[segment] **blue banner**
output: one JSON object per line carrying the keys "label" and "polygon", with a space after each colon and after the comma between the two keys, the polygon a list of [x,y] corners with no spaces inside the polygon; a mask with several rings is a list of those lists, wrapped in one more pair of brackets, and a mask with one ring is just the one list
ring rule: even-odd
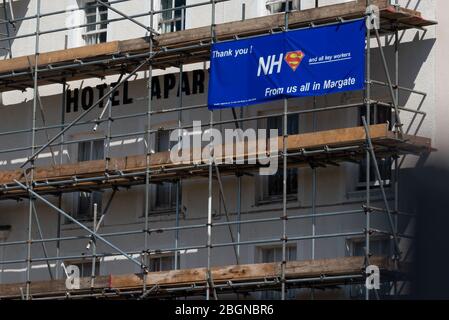
{"label": "blue banner", "polygon": [[296,97],[315,96],[353,90],[362,90],[365,85],[365,40],[366,32],[365,19],[355,21],[339,23],[334,25],[311,28],[240,40],[219,43],[212,45],[208,102],[209,109],[216,109],[245,106],[286,98]]}

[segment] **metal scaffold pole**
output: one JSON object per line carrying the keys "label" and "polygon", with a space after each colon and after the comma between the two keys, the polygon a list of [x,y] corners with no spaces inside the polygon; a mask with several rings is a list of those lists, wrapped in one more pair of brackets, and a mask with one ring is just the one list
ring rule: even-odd
{"label": "metal scaffold pole", "polygon": [[[214,124],[214,115],[213,110],[209,110],[210,120],[210,128],[209,126],[210,134],[209,157],[208,188],[208,199],[207,222],[207,283],[206,300],[210,300],[211,296],[211,292],[216,299],[216,295],[215,290],[213,286],[213,282],[211,270],[212,261],[212,222],[213,200],[213,170],[214,162],[213,147],[212,143],[213,139],[212,133]],[[215,0],[211,0],[211,26],[210,30],[211,34],[211,44],[215,43],[215,37],[216,7]]]}
{"label": "metal scaffold pole", "polygon": [[[62,86],[61,117],[61,129],[62,131],[65,124],[66,100],[67,88],[67,84],[65,79],[64,78],[62,82]],[[59,150],[59,163],[61,166],[64,162],[64,133],[61,137],[60,142],[61,144]],[[60,215],[58,215],[57,220],[56,233],[56,237],[59,239],[61,238],[61,227],[62,219]],[[56,259],[55,268],[55,278],[59,280],[60,261]],[[62,192],[58,196],[58,207],[62,210],[63,199]],[[56,243],[56,256],[59,257],[60,251],[61,241],[59,240]]]}
{"label": "metal scaffold pole", "polygon": [[[145,211],[144,216],[144,235],[143,262],[145,266],[149,266],[149,254],[148,249],[150,232],[149,234],[149,222],[150,200],[150,172],[149,168],[150,164],[151,146],[151,113],[152,109],[153,69],[152,59],[151,61],[150,59],[148,69],[148,75],[147,90],[148,94],[147,107],[146,130],[145,141],[146,145],[145,152],[146,156],[145,191],[145,202],[144,207]],[[150,23],[152,29],[154,20],[154,0],[150,0]],[[147,291],[147,272],[150,270],[141,270],[144,272],[143,283],[143,295],[145,295]],[[150,42],[149,51],[153,52],[153,36],[151,33],[149,39]]]}
{"label": "metal scaffold pole", "polygon": [[[178,143],[181,143],[182,135],[182,122],[183,94],[183,64],[181,63],[179,67],[179,72],[178,105],[179,109],[178,114]],[[176,228],[179,228],[180,221],[180,213],[182,202],[181,203],[182,183],[182,179],[178,179],[176,182],[176,210],[175,224]],[[179,251],[175,251],[174,264],[174,269],[177,270],[179,263]],[[175,248],[177,249],[179,245],[179,229],[175,230]],[[184,26],[181,27],[184,29]],[[171,187],[173,187],[173,183]]]}
{"label": "metal scaffold pole", "polygon": [[[35,45],[34,78],[33,99],[32,120],[31,143],[31,156],[34,152],[34,147],[36,143],[36,134],[35,130],[36,126],[36,115],[38,100],[38,71],[40,44],[40,23],[41,1],[37,0],[36,7],[36,30]],[[32,229],[33,213],[35,209],[34,198],[30,193],[29,198],[29,206],[28,229],[27,259],[26,286],[26,300],[31,300],[31,294],[30,290],[31,284],[32,252]],[[33,160],[29,171],[28,180],[29,188],[33,189],[34,173],[34,169],[35,161]]]}
{"label": "metal scaffold pole", "polygon": [[[283,144],[282,154],[283,166],[282,164],[283,172],[283,180],[282,215],[282,235],[281,239],[282,247],[281,275],[281,299],[284,300],[286,299],[286,276],[285,278],[287,259],[287,223],[288,218],[287,207],[287,181],[288,177],[287,176],[288,172],[287,167],[287,149],[288,127],[288,99],[284,97],[283,122],[283,133],[282,131],[283,140],[282,138]],[[285,0],[285,11],[284,15],[285,21],[285,32],[287,32],[289,27],[289,23],[288,16],[290,11],[289,5],[289,1]]]}
{"label": "metal scaffold pole", "polygon": [[[366,44],[366,70],[365,95],[366,117],[368,125],[372,124],[371,123],[371,31],[370,26],[372,22],[372,17],[370,12],[367,16]],[[370,253],[370,234],[371,230],[370,221],[371,216],[370,215],[370,183],[371,179],[370,174],[370,154],[367,146],[365,154],[365,159],[366,173],[365,177],[366,181],[366,194],[365,217],[366,220],[365,225],[365,267],[368,267],[369,263]],[[365,292],[365,299],[368,300],[370,299],[369,291],[366,287]],[[366,0],[366,5],[368,8],[371,4],[371,0]]]}
{"label": "metal scaffold pole", "polygon": [[[394,169],[394,176],[393,180],[394,186],[394,210],[395,214],[394,219],[394,228],[393,232],[397,234],[399,230],[399,214],[398,216],[399,208],[399,155],[393,155],[394,159],[393,163]],[[399,106],[399,54],[399,35],[397,27],[396,28],[394,34],[395,61],[395,94],[396,100]],[[398,296],[398,288],[396,278],[393,285],[394,289],[394,296]],[[398,264],[399,260],[395,259],[395,268],[398,269]],[[395,1],[396,5],[398,5],[398,0]]]}

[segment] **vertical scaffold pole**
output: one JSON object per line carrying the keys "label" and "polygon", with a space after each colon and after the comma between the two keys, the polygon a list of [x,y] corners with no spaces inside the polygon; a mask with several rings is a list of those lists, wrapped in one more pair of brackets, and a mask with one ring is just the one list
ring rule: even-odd
{"label": "vertical scaffold pole", "polygon": [[[398,232],[399,214],[398,216],[399,208],[399,157],[396,155],[394,155],[394,202],[394,207],[395,217],[394,230],[393,232],[397,234]],[[399,35],[398,30],[396,25],[394,37],[395,41],[395,91],[396,100],[399,106]],[[394,284],[394,295],[396,296],[398,291],[397,285],[397,281],[395,279]],[[398,262],[395,258],[395,267],[397,270]],[[398,0],[396,0],[394,5],[398,5]]]}
{"label": "vertical scaffold pole", "polygon": [[[316,204],[317,182],[317,169],[315,165],[313,165],[312,172],[312,233],[313,237],[315,237],[316,233]],[[313,112],[313,117],[312,121],[313,131],[314,133],[317,129],[317,114]],[[311,253],[312,260],[315,260],[316,243],[316,239],[314,238],[312,240],[312,255]],[[317,105],[316,98],[315,96],[313,99],[313,108],[315,109]]]}
{"label": "vertical scaffold pole", "polygon": [[[287,249],[287,222],[288,218],[287,209],[287,173],[288,175],[287,166],[287,146],[288,124],[288,100],[287,98],[284,99],[283,128],[283,198],[282,221],[282,251],[281,274],[281,299],[284,300],[286,299],[286,280],[285,276],[286,270],[287,257],[286,253]],[[285,32],[287,32],[289,27],[288,14],[289,16],[289,1],[285,0]]]}
{"label": "vertical scaffold pole", "polygon": [[[40,19],[41,1],[37,0],[36,7],[36,22],[35,45],[35,51],[34,82],[33,103],[32,118],[31,141],[31,155],[35,154],[34,153],[34,149],[36,144],[36,116],[38,93],[38,70],[40,30]],[[34,208],[34,200],[32,195],[30,193],[29,198],[28,232],[27,253],[26,290],[26,300],[30,300],[31,271],[32,263],[32,255],[31,251],[32,247],[32,220]],[[34,159],[31,163],[29,178],[29,186],[32,190],[33,187],[34,173],[34,166],[35,162]]]}
{"label": "vertical scaffold pole", "polygon": [[[67,88],[66,79],[63,79],[62,86],[62,93],[61,116],[61,132],[64,128],[65,122],[66,100]],[[58,240],[56,242],[56,257],[60,257],[60,249],[61,241],[59,240],[61,237],[61,224],[62,222],[61,215],[58,215],[57,220],[57,227],[56,236]],[[62,165],[64,161],[64,134],[62,134],[60,139],[59,158],[60,165]],[[57,260],[55,264],[55,279],[59,279],[60,261],[61,260]],[[58,196],[58,207],[62,210],[62,195],[61,192]]]}
{"label": "vertical scaffold pole", "polygon": [[[95,285],[96,262],[97,258],[96,243],[96,238],[92,236],[92,257],[91,278],[91,285],[90,283],[91,290],[93,290]],[[98,204],[94,202],[93,207],[93,226],[92,230],[96,231],[97,229],[98,208]]]}
{"label": "vertical scaffold pole", "polygon": [[[370,198],[370,154],[367,145],[366,150],[365,158],[366,164],[366,203],[365,214],[366,218],[365,229],[365,253],[366,257],[365,262],[367,268],[369,262],[368,262],[370,255]],[[372,22],[367,23],[366,38],[366,82],[365,97],[366,117],[368,127],[371,123],[370,105],[371,93],[371,53],[370,31],[369,24]],[[369,290],[365,288],[365,299],[369,301]],[[366,0],[367,7],[371,6],[371,0]],[[371,15],[367,15],[367,19],[371,19]]]}
{"label": "vertical scaffold pole", "polygon": [[[177,270],[178,268],[179,260],[179,254],[178,250],[179,242],[179,227],[180,221],[179,221],[181,201],[182,184],[182,180],[180,178],[176,183],[176,214],[175,223],[176,227],[175,234],[175,248],[174,269]],[[179,81],[178,96],[179,94],[178,101],[178,106],[179,110],[178,113],[178,143],[180,143],[182,138],[182,119],[183,97],[183,92],[182,88],[183,84],[183,65],[181,62],[179,69]],[[184,24],[181,28],[184,29]],[[183,19],[181,23],[183,24]]]}
{"label": "vertical scaffold pole", "polygon": [[[145,202],[144,225],[144,242],[143,255],[144,265],[148,266],[149,264],[148,258],[149,230],[149,221],[150,199],[150,184],[149,159],[151,151],[151,122],[152,100],[152,77],[153,69],[152,60],[149,60],[148,75],[148,93],[147,112],[146,135],[145,139],[146,143],[145,149],[146,159],[145,191]],[[150,26],[152,29],[154,18],[154,0],[150,0]],[[147,270],[141,270],[144,272],[143,281],[143,294],[145,294],[147,289]],[[150,34],[149,40],[150,42],[149,46],[150,54],[153,50],[153,34]]]}
{"label": "vertical scaffold pole", "polygon": [[[312,260],[315,260],[316,244],[316,238],[315,240],[316,232],[316,205],[317,183],[317,170],[316,166],[312,162],[312,220],[312,245],[311,252],[312,250],[311,256]],[[312,122],[313,132],[317,131],[317,114],[314,112],[312,116],[313,117]],[[317,106],[317,101],[316,97],[313,97],[313,108],[315,109]],[[315,291],[313,287],[311,290],[311,295],[312,301],[315,297]]]}
{"label": "vertical scaffold pole", "polygon": [[[208,205],[207,228],[207,269],[208,279],[206,287],[206,300],[210,300],[211,292],[213,290],[212,285],[212,279],[210,279],[211,271],[212,240],[212,212],[213,180],[213,164],[214,166],[212,155],[212,130],[214,125],[213,122],[214,119],[213,110],[210,110],[210,128],[211,132],[210,145],[209,173],[208,180]],[[216,7],[215,0],[211,0],[211,43],[213,44],[215,41],[215,13]]]}

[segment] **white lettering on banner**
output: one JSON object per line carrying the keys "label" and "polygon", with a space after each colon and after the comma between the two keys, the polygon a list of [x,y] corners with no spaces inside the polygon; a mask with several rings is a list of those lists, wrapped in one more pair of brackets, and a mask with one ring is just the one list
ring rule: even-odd
{"label": "white lettering on banner", "polygon": [[265,96],[268,97],[279,95],[283,94],[284,92],[284,88],[276,88],[274,89],[270,88],[266,88],[265,92]]}
{"label": "white lettering on banner", "polygon": [[269,75],[273,74],[275,66],[277,69],[276,73],[280,74],[281,70],[283,61],[284,54],[282,53],[281,53],[276,61],[276,55],[268,56],[266,62],[264,57],[260,57],[259,60],[259,64],[257,76],[260,77],[263,70],[264,75]]}
{"label": "white lettering on banner", "polygon": [[219,58],[228,57],[233,55],[233,50],[231,49],[227,49],[229,50],[221,51],[216,51],[218,50],[213,51],[213,58]]}
{"label": "white lettering on banner", "polygon": [[334,81],[330,80],[326,80],[324,83],[324,89],[331,89],[336,88],[341,89],[344,87],[354,85],[356,81],[356,79],[351,77],[346,79]]}

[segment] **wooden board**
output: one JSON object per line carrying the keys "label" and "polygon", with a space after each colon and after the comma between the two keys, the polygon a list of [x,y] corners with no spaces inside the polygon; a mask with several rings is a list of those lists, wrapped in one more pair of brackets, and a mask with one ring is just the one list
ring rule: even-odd
{"label": "wooden board", "polygon": [[[344,257],[331,259],[298,261],[286,262],[286,279],[308,279],[322,277],[321,283],[326,283],[326,277],[363,275],[364,257]],[[281,274],[281,263],[263,263],[259,264],[236,265],[216,267],[211,267],[211,276],[215,285],[226,283],[230,281],[235,283],[240,282],[262,281],[266,279],[280,278]],[[155,272],[148,272],[146,284],[149,288],[156,286],[163,288],[171,288],[189,285],[205,285],[207,277],[207,268],[194,268],[189,269]],[[143,274],[126,274],[122,275],[97,276],[92,292],[106,289],[122,291],[134,289],[141,289],[143,285]],[[41,281],[31,282],[31,296],[36,297],[61,295],[69,292],[73,295],[91,290],[89,277],[80,279],[80,290],[66,291],[65,280]],[[16,283],[0,285],[0,298],[20,297],[20,288],[25,289],[25,283]],[[379,266],[381,272],[394,271],[393,263],[385,257],[372,257],[370,263]],[[343,279],[336,283],[344,283]]]}
{"label": "wooden board", "polygon": [[[41,53],[38,58],[38,66],[51,65],[57,64],[66,61],[73,61],[77,59],[87,59],[107,55],[115,54],[119,52],[119,43],[117,40],[112,42],[104,43],[81,47],[44,53]],[[35,67],[35,55],[29,55],[0,61],[0,73],[11,71],[16,71]]]}
{"label": "wooden board", "polygon": [[[89,188],[104,189],[116,186],[139,184],[144,182],[143,177],[134,177],[137,179],[128,179],[121,177],[105,179],[105,173],[113,174],[122,173],[143,173],[147,167],[147,159],[145,155],[135,155],[121,158],[111,158],[108,167],[106,160],[85,161],[77,163],[35,167],[34,181],[39,183],[55,182],[55,186],[37,185],[34,189],[37,193],[44,194],[54,192],[70,192]],[[287,136],[287,150],[290,154],[299,152],[303,150],[311,151],[328,147],[332,148],[347,147],[354,147],[353,153],[364,154],[364,145],[366,141],[365,131],[363,127],[353,127]],[[370,135],[378,155],[391,154],[427,153],[432,151],[430,139],[421,137],[405,136],[400,139],[396,139],[394,133],[389,131],[387,124],[370,125]],[[175,163],[171,161],[169,152],[162,152],[150,155],[148,159],[148,166],[151,171],[151,181],[166,181],[178,178],[198,177],[207,172],[207,165],[195,165],[196,162],[192,154],[201,154],[201,150],[186,150],[193,160],[185,163]],[[4,185],[16,186],[15,181],[27,182],[23,170],[14,170],[10,171],[0,171],[0,197],[16,197],[27,196],[23,189],[13,190],[4,187]],[[222,157],[217,157],[223,164],[219,166],[224,173],[228,171],[232,173],[240,169],[248,171],[259,169],[258,164],[244,164],[240,165],[232,164],[225,164],[225,153],[226,145],[221,145]],[[246,140],[240,149],[244,153],[238,153],[234,144],[234,159],[241,158],[247,159],[266,155],[266,150],[248,149],[248,144]],[[301,158],[295,157],[289,158],[289,166],[298,166],[309,163],[315,159],[321,160],[322,155],[318,154]],[[323,152],[327,160],[337,162],[347,160],[344,152],[335,154],[328,152]],[[99,181],[91,182],[74,182],[58,185],[59,181],[72,180],[75,176],[77,179],[93,177],[100,177]],[[279,155],[283,149],[283,137],[277,137],[278,143],[277,151]]]}

